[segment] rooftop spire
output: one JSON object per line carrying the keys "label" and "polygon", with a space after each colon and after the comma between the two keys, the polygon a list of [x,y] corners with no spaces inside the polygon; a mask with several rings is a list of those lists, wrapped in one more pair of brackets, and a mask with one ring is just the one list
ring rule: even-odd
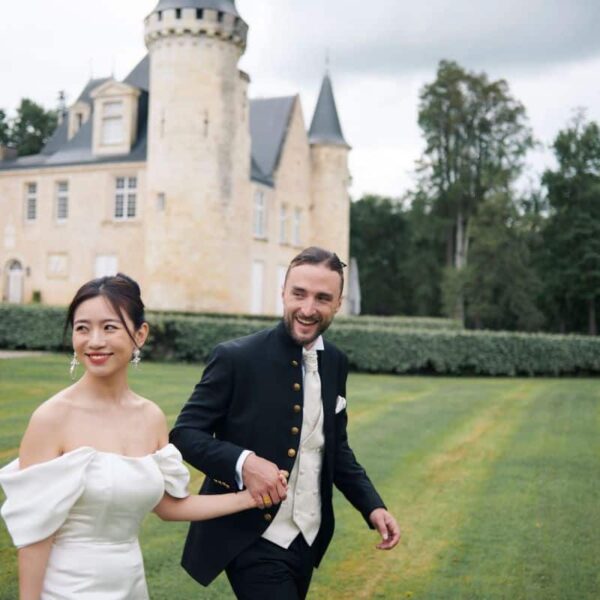
{"label": "rooftop spire", "polygon": [[338,115],[332,87],[331,80],[328,73],[324,77],[319,96],[312,121],[309,132],[309,140],[311,144],[329,144],[349,147],[343,135]]}

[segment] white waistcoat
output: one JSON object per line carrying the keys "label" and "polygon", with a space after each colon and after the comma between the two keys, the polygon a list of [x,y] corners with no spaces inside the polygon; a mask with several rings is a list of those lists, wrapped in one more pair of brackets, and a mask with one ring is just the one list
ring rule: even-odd
{"label": "white waistcoat", "polygon": [[309,406],[305,397],[301,438],[297,457],[288,481],[288,493],[286,499],[282,502],[278,512],[272,522],[263,535],[264,538],[287,549],[300,532],[310,546],[318,534],[321,522],[321,502],[320,487],[324,445],[323,416],[322,402],[320,398]]}

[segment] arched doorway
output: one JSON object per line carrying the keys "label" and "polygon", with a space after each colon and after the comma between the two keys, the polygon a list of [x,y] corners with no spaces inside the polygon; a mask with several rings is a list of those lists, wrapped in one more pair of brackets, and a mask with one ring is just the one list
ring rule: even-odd
{"label": "arched doorway", "polygon": [[9,303],[19,304],[23,302],[23,290],[24,270],[20,261],[16,260],[13,260],[8,262],[6,270],[6,298]]}

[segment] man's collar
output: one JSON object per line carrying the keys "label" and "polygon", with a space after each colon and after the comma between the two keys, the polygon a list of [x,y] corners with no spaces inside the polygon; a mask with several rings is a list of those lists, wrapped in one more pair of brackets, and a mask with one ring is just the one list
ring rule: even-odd
{"label": "man's collar", "polygon": [[[322,335],[319,335],[317,339],[314,342],[311,348],[311,350],[315,350],[320,351],[324,350],[324,343]],[[304,351],[307,348],[303,348]]]}

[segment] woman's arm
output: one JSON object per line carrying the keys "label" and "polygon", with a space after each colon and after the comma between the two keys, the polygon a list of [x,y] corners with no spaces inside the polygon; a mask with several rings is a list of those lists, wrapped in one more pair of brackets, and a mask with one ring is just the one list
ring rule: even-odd
{"label": "woman's arm", "polygon": [[39,542],[18,549],[19,585],[20,600],[39,600],[42,592],[44,579],[48,560],[52,546],[53,536]]}
{"label": "woman's arm", "polygon": [[256,503],[248,491],[244,489],[244,492],[210,495],[192,495],[182,499],[175,498],[165,493],[162,500],[153,510],[163,521],[200,521],[220,517],[252,508],[256,508]]}

